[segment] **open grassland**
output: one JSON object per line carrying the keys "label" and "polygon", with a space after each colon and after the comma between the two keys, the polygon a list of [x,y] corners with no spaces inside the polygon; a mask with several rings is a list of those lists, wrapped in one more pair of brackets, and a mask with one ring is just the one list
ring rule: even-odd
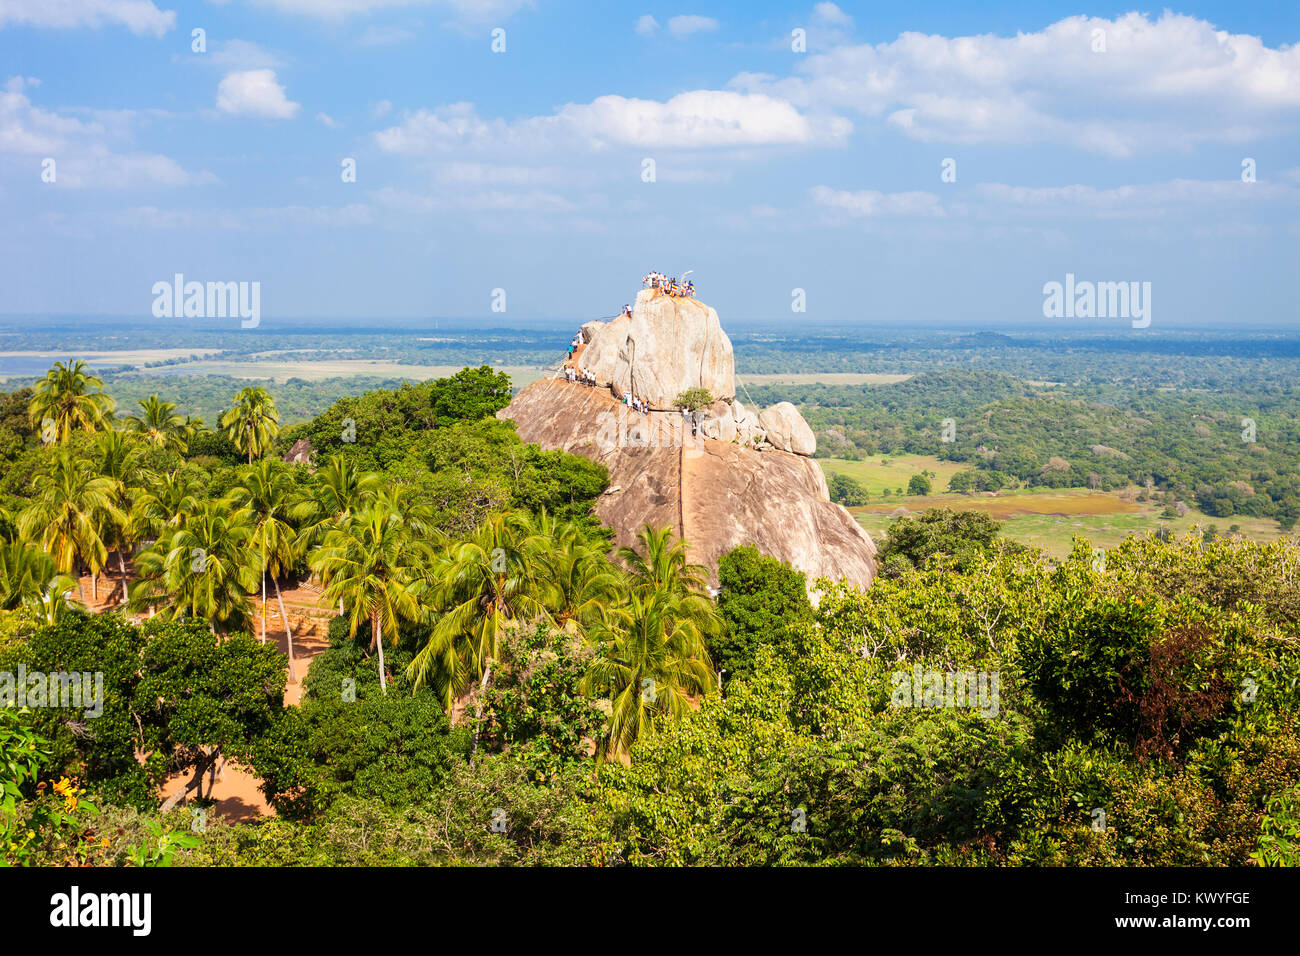
{"label": "open grassland", "polygon": [[1164,528],[1177,535],[1196,528],[1203,531],[1212,527],[1224,535],[1235,525],[1236,533],[1249,540],[1268,541],[1278,538],[1281,533],[1275,520],[1246,517],[1212,518],[1195,511],[1170,519],[1160,517],[1163,505],[1137,502],[1116,492],[1099,492],[1077,489],[1048,492],[1015,492],[989,496],[944,495],[920,497],[905,496],[850,510],[878,544],[885,538],[901,507],[908,514],[939,507],[982,511],[1001,522],[1006,537],[1041,550],[1058,559],[1069,554],[1074,536],[1081,536],[1100,548],[1113,548],[1131,534],[1142,534]]}
{"label": "open grassland", "polygon": [[34,350],[16,350],[0,351],[0,381],[25,380],[40,376],[57,361],[65,361],[71,358],[84,360],[93,368],[104,368],[120,366],[142,366],[148,363],[205,356],[214,353],[216,349],[150,348],[101,351],[66,350],[60,351]]}
{"label": "open grassland", "polygon": [[[252,362],[230,361],[198,361],[168,368],[164,373],[174,375],[219,375],[237,378],[281,382],[294,378],[311,381],[342,377],[404,378],[417,381],[451,376],[462,369],[464,365],[416,365],[378,360],[358,360],[339,359],[322,361],[264,361]],[[508,374],[514,387],[520,388],[549,374],[547,369],[534,366],[500,365],[495,368]],[[148,370],[156,374],[165,370]]]}
{"label": "open grassland", "polygon": [[926,470],[937,476],[931,480],[936,491],[945,489],[952,476],[964,467],[961,463],[945,461],[934,456],[914,455],[881,456],[863,460],[852,460],[828,458],[818,460],[828,478],[833,474],[843,474],[856,479],[867,489],[873,501],[881,497],[886,489],[895,494],[899,488],[906,489],[910,478]]}
{"label": "open grassland", "polygon": [[737,373],[737,388],[742,381],[747,386],[772,385],[801,385],[814,384],[837,385],[881,385],[894,384],[912,378],[912,374],[874,373],[811,372],[813,373]]}

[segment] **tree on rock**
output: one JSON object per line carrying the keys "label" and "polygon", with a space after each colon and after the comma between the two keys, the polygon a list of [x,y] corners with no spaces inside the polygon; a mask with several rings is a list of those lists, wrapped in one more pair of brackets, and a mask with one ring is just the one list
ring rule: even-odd
{"label": "tree on rock", "polygon": [[674,399],[674,403],[677,407],[687,409],[693,412],[713,404],[714,398],[708,390],[703,388],[691,388],[682,392]]}

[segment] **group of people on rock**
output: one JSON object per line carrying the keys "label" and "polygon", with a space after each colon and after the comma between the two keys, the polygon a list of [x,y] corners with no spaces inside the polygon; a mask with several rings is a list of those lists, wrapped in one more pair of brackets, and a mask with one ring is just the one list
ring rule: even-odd
{"label": "group of people on rock", "polygon": [[682,283],[675,277],[671,278],[659,272],[652,272],[643,277],[643,287],[653,288],[673,296],[694,297],[694,288],[693,281]]}
{"label": "group of people on rock", "polygon": [[582,339],[582,333],[580,332],[575,335],[568,348],[568,358],[572,358],[577,348],[583,344]]}
{"label": "group of people on rock", "polygon": [[[572,366],[566,366],[564,370],[566,380],[571,383],[581,384],[594,387],[600,385],[593,370],[579,368]],[[624,394],[623,399],[625,406],[642,414],[648,415],[651,410],[647,402],[636,398],[629,394]]]}

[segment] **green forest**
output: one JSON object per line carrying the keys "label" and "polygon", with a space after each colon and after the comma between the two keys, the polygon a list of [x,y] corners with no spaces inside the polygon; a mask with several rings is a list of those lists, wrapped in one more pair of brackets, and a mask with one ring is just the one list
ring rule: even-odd
{"label": "green forest", "polygon": [[926,454],[969,465],[946,490],[962,492],[1026,488],[1088,488],[1112,490],[1136,485],[1170,504],[1182,499],[1211,517],[1248,516],[1275,518],[1286,531],[1300,518],[1300,479],[1292,466],[1300,455],[1300,392],[1291,386],[1243,387],[1221,394],[1186,390],[1035,386],[995,371],[924,372],[896,385],[848,385],[764,386],[751,389],[754,400],[765,406],[781,400],[795,402],[817,434],[819,456],[854,459],[893,454]]}
{"label": "green forest", "polygon": [[[488,367],[337,399],[311,419],[289,425],[266,389],[240,387],[208,421],[159,393],[122,400],[82,363],[69,360],[0,402],[0,762],[8,767],[0,809],[0,855],[7,864],[56,866],[445,865],[1267,866],[1300,864],[1300,554],[1296,542],[1135,536],[1100,559],[1082,538],[1063,562],[1006,541],[992,519],[935,510],[896,522],[879,556],[894,571],[865,591],[804,575],[748,546],[722,556],[716,589],[665,529],[643,527],[634,547],[615,548],[592,508],[609,481],[603,466],[526,443],[496,413],[511,401],[510,379]],[[1123,401],[1058,397],[987,371],[924,375],[888,391],[792,387],[819,436],[842,435],[836,456],[905,450],[939,455],[1028,484],[1134,482],[1181,495],[1251,484],[1230,506],[1291,516],[1296,490],[1282,459],[1296,453],[1289,392],[1234,404],[1146,392]],[[267,613],[288,624],[283,591],[311,584],[329,620],[325,646],[303,670],[290,632],[284,652],[268,637]],[[216,811],[211,789],[220,767],[249,771],[274,814],[235,823]],[[103,690],[77,711],[49,705],[50,674],[95,674]],[[310,464],[282,460],[302,438],[315,449]],[[958,440],[943,443],[935,414],[948,409]],[[1241,441],[1241,416],[1258,423],[1256,446]],[[302,677],[301,702],[285,696]]]}

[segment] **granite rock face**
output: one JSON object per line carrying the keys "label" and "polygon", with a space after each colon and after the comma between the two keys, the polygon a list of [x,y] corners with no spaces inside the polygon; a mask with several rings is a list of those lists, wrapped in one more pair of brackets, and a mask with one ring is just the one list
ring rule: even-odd
{"label": "granite rock face", "polygon": [[[672,409],[674,401],[685,390],[703,387],[716,399],[732,399],[735,394],[733,346],[721,326],[716,311],[693,298],[673,296],[650,288],[639,292],[631,316],[620,316],[591,331],[591,338],[579,360],[579,368],[593,371],[601,384],[609,384],[617,395],[630,394],[657,409]],[[592,323],[583,327],[585,335]]]}
{"label": "granite rock face", "polygon": [[[630,315],[582,325],[583,343],[570,363],[595,373],[597,387],[569,382],[562,376],[539,380],[520,391],[498,417],[513,420],[523,441],[588,457],[607,466],[610,486],[595,506],[599,518],[616,532],[616,545],[633,545],[644,525],[665,526],[686,542],[692,559],[706,566],[715,585],[718,558],[734,547],[748,544],[807,573],[809,586],[818,578],[844,579],[857,587],[869,587],[876,572],[876,550],[869,536],[846,509],[830,501],[823,472],[811,456],[817,447],[814,434],[792,403],[781,403],[762,411],[736,401],[733,349],[713,309],[696,300],[643,289]],[[673,402],[691,387],[707,389],[715,401],[696,413],[697,434]],[[629,394],[650,404],[648,415],[629,409],[621,399]]]}

